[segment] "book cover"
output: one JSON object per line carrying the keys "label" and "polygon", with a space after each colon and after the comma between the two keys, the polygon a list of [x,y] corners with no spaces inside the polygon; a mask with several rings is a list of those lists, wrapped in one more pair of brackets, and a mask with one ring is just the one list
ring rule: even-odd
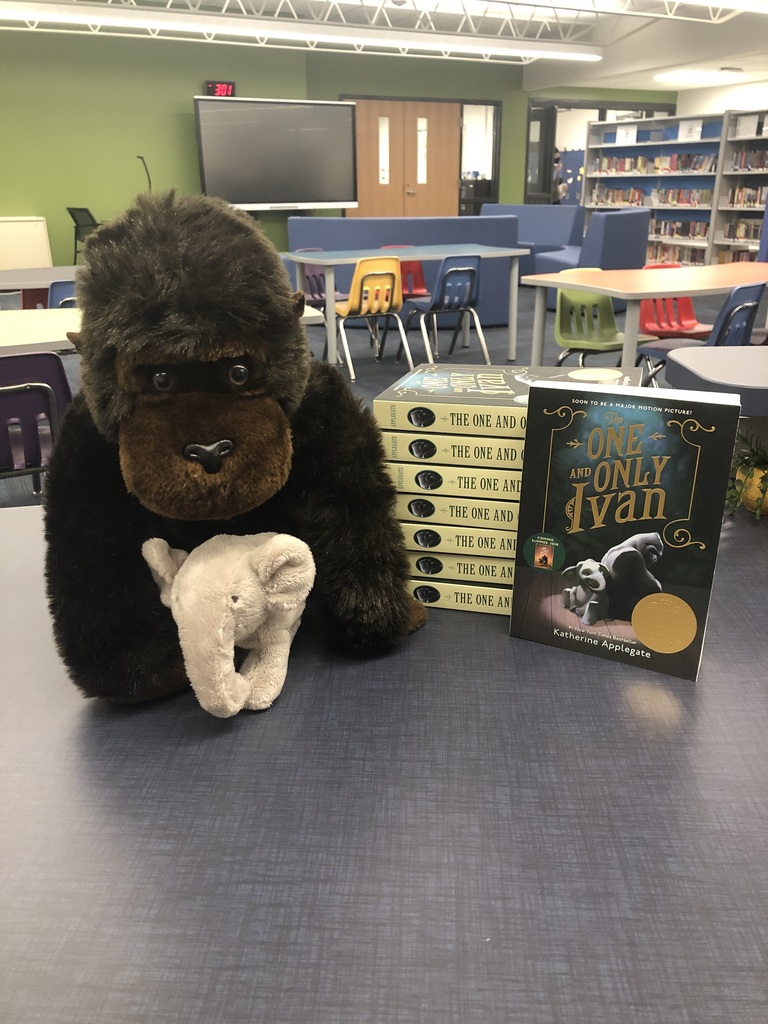
{"label": "book cover", "polygon": [[736,395],[644,388],[579,387],[533,383],[530,394],[528,437],[520,503],[514,585],[518,599],[511,610],[511,635],[693,680],[699,668],[740,405]]}
{"label": "book cover", "polygon": [[512,586],[514,574],[514,564],[512,558],[477,557],[436,550],[425,552],[407,552],[412,574],[432,579],[439,578],[450,580],[462,580],[475,583],[488,583]]}
{"label": "book cover", "polygon": [[431,525],[433,523],[484,527],[490,529],[517,530],[519,502],[489,500],[447,495],[435,495],[399,493],[396,497],[395,515],[400,521],[411,522],[416,521]]}
{"label": "book cover", "polygon": [[539,379],[597,383],[640,384],[640,370],[596,367],[582,368],[467,365],[421,364],[397,381],[373,400],[373,414],[382,430],[405,430],[414,432],[505,437],[519,439],[525,436],[527,396],[531,381]]}
{"label": "book cover", "polygon": [[434,434],[428,437],[416,433],[384,430],[382,435],[386,456],[389,460],[400,462],[410,462],[423,464],[434,463],[492,468],[522,469],[524,449],[522,439],[511,439],[443,434]]}
{"label": "book cover", "polygon": [[512,605],[512,587],[491,586],[443,580],[411,579],[410,584],[413,595],[416,599],[429,606],[457,610],[509,616]]}
{"label": "book cover", "polygon": [[503,529],[489,529],[431,524],[401,522],[406,548],[413,551],[427,551],[435,549],[452,554],[469,554],[483,556],[514,558],[516,548],[517,536],[516,532]]}
{"label": "book cover", "polygon": [[405,463],[386,463],[386,469],[398,491],[410,493],[424,492],[433,495],[452,495],[478,498],[485,497],[497,500],[519,500],[522,476],[522,470],[491,469],[472,467],[434,465],[427,467]]}

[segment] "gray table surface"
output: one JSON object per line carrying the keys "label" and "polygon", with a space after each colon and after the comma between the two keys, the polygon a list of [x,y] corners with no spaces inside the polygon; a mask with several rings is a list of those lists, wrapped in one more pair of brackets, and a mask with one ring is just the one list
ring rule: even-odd
{"label": "gray table surface", "polygon": [[668,354],[665,375],[666,382],[675,388],[707,391],[739,393],[741,400],[743,416],[768,417],[768,346],[741,346],[681,348]]}
{"label": "gray table surface", "polygon": [[433,610],[428,626],[389,656],[362,662],[328,654],[309,612],[294,643],[285,690],[272,710],[221,721],[203,713],[191,694],[132,710],[84,700],[68,680],[54,650],[43,589],[39,508],[0,510],[1,767],[0,890],[0,1019],[5,1024],[220,1024],[512,1024],[764,1024],[768,1019],[768,697],[765,596],[768,526],[741,512],[726,520],[700,679],[698,685],[509,638],[502,617]]}

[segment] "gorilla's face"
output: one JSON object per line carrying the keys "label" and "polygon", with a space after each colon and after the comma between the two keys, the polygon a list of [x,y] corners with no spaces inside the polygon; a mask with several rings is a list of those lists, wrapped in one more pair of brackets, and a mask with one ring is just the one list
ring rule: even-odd
{"label": "gorilla's face", "polygon": [[186,520],[228,519],[260,505],[282,488],[290,472],[292,455],[291,433],[288,418],[269,390],[269,369],[266,349],[245,351],[234,345],[221,347],[215,360],[156,361],[149,352],[138,358],[119,357],[117,368],[121,389],[134,397],[132,412],[121,421],[118,438],[121,468],[127,489],[148,509],[165,517]]}
{"label": "gorilla's face", "polygon": [[124,483],[145,507],[165,517],[189,520],[229,519],[264,503],[283,486],[291,470],[292,448],[289,421],[303,400],[310,374],[310,356],[301,322],[305,296],[294,290],[277,251],[249,216],[212,197],[143,194],[126,213],[90,233],[76,277],[76,291],[81,312],[80,351],[82,389],[96,427],[108,440],[118,442]]}

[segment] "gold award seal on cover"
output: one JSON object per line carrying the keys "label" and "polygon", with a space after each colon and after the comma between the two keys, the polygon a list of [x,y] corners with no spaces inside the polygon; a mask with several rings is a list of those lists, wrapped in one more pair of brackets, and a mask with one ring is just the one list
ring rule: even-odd
{"label": "gold award seal on cover", "polygon": [[677,653],[687,648],[695,638],[697,627],[697,621],[693,609],[682,599],[667,593],[656,593],[642,598],[635,607],[632,615],[631,624],[640,642],[656,653],[667,654]]}

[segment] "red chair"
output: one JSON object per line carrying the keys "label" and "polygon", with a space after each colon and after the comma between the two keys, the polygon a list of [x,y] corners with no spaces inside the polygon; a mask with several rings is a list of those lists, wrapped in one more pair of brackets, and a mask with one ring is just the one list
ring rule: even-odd
{"label": "red chair", "polygon": [[[707,339],[713,328],[713,324],[700,323],[696,318],[691,297],[684,297],[668,297],[642,300],[640,306],[640,321],[639,328],[642,333],[652,335],[660,339],[673,338],[685,338],[695,340]],[[681,267],[680,263],[668,263],[646,264],[644,269],[665,268]]]}
{"label": "red chair", "polygon": [[[410,261],[400,259],[403,297],[405,299],[428,296],[429,292],[425,280],[422,263],[417,260]],[[387,245],[381,247],[382,249],[403,248],[409,248],[409,245]]]}

